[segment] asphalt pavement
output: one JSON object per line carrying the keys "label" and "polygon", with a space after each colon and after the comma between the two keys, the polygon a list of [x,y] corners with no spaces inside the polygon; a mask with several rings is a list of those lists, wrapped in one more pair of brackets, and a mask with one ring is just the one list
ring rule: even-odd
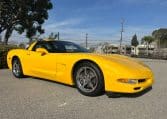
{"label": "asphalt pavement", "polygon": [[152,89],[138,96],[123,96],[116,98],[109,98],[106,94],[96,97],[89,97],[81,95],[74,87],[67,86],[53,82],[48,81],[34,78],[30,78],[18,79],[13,76],[10,70],[4,69],[6,70],[0,70],[0,119],[167,119],[167,61],[159,60],[140,59],[150,66],[154,73],[155,77],[155,82]]}

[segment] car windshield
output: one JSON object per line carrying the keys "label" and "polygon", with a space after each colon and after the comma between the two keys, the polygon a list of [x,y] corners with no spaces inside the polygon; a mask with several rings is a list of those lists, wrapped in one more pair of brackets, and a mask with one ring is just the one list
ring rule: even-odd
{"label": "car windshield", "polygon": [[82,53],[88,52],[88,50],[74,43],[65,41],[50,41],[46,42],[41,42],[38,44],[37,44],[36,48],[37,48],[41,47],[46,49],[49,51],[47,52],[54,53],[80,53],[84,52]]}

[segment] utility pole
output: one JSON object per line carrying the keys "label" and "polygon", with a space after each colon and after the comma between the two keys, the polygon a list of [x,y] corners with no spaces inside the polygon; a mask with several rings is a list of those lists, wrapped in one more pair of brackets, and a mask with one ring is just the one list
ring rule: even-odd
{"label": "utility pole", "polygon": [[60,40],[59,37],[60,39],[59,35],[59,31],[57,35],[58,36],[58,40]]}
{"label": "utility pole", "polygon": [[124,28],[124,24],[125,20],[123,18],[121,21],[121,32],[120,45],[120,55],[122,52],[122,44],[123,36]]}
{"label": "utility pole", "polygon": [[88,45],[88,33],[86,33],[86,43],[85,41],[86,45],[86,49]]}

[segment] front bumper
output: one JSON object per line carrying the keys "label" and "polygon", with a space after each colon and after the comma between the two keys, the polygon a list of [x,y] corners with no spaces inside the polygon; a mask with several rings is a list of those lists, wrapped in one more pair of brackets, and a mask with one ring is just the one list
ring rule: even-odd
{"label": "front bumper", "polygon": [[[152,78],[148,78],[143,82],[139,82],[135,84],[122,83],[117,81],[111,83],[111,84],[108,88],[108,89],[106,88],[107,93],[108,92],[123,93],[137,93],[142,91],[152,86],[152,85],[154,81],[154,79]],[[137,79],[135,80],[139,80],[141,79]]]}

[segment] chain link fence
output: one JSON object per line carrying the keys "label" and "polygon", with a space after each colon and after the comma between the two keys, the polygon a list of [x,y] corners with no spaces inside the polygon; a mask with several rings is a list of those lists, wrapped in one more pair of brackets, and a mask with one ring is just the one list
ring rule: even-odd
{"label": "chain link fence", "polygon": [[165,50],[161,49],[163,50],[155,50],[152,55],[152,58],[159,59],[163,59],[167,60],[167,49]]}
{"label": "chain link fence", "polygon": [[[136,49],[137,53],[138,54],[134,54],[134,50],[131,49],[134,49],[130,46],[124,46],[123,48],[122,46],[121,54],[124,55],[130,56],[133,57],[143,58],[158,59],[162,59],[167,60],[167,48],[155,49],[151,49],[147,50],[146,48],[139,48],[137,51]],[[94,48],[92,52],[106,54],[120,54],[120,51],[119,46],[110,45],[110,46],[107,44],[99,46],[95,48]]]}

